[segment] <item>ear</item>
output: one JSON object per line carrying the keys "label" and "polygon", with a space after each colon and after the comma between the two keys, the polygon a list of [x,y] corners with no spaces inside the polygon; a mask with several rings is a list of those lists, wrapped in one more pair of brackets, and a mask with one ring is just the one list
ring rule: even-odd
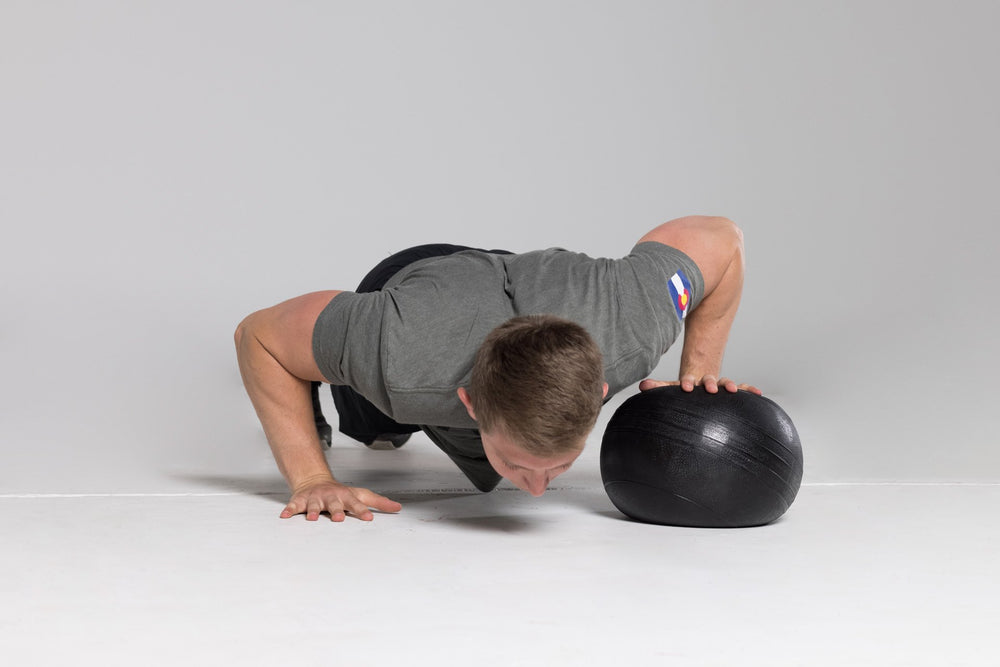
{"label": "ear", "polygon": [[459,387],[457,390],[458,397],[466,408],[468,413],[473,420],[476,419],[470,396],[469,396],[467,392],[463,387]]}
{"label": "ear", "polygon": [[603,386],[603,393],[602,398],[607,398],[608,391],[610,386],[606,383],[604,383]]}

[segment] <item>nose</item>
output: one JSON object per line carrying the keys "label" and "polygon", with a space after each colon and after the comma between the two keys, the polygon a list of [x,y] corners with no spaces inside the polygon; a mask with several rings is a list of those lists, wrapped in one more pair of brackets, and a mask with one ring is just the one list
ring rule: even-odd
{"label": "nose", "polygon": [[534,472],[526,474],[525,481],[525,490],[535,497],[539,497],[543,495],[547,488],[547,486],[550,481],[550,476],[545,472]]}

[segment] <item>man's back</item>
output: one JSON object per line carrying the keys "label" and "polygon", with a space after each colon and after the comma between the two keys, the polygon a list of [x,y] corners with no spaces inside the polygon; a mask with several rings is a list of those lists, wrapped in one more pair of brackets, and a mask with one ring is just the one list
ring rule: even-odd
{"label": "man's back", "polygon": [[324,376],[332,383],[349,385],[398,422],[474,429],[475,424],[456,397],[456,388],[466,385],[476,351],[488,332],[513,316],[546,313],[578,322],[594,337],[604,356],[605,376],[612,394],[648,375],[681,330],[682,322],[671,305],[668,282],[679,270],[690,283],[693,300],[701,296],[702,280],[697,266],[680,251],[657,243],[642,243],[623,259],[603,259],[558,249],[503,255],[471,250],[415,262],[392,277],[380,291],[361,294],[345,292],[333,299],[317,320],[313,338],[313,353]]}

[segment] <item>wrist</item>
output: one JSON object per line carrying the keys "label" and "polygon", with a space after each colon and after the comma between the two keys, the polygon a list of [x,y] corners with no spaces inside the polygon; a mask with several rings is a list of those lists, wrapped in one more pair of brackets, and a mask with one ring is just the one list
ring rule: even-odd
{"label": "wrist", "polygon": [[289,480],[289,485],[293,494],[312,486],[323,483],[338,483],[331,473],[326,472],[324,473],[317,473],[301,477],[294,480]]}

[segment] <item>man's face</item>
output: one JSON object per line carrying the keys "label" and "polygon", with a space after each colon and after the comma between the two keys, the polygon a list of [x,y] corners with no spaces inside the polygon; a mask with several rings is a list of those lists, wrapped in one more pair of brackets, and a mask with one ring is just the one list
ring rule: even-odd
{"label": "man's face", "polygon": [[567,470],[582,452],[584,443],[580,442],[580,447],[572,452],[549,458],[541,458],[528,453],[500,432],[491,434],[481,433],[484,451],[493,468],[503,477],[513,483],[519,488],[536,497],[543,495],[549,483],[559,475]]}

